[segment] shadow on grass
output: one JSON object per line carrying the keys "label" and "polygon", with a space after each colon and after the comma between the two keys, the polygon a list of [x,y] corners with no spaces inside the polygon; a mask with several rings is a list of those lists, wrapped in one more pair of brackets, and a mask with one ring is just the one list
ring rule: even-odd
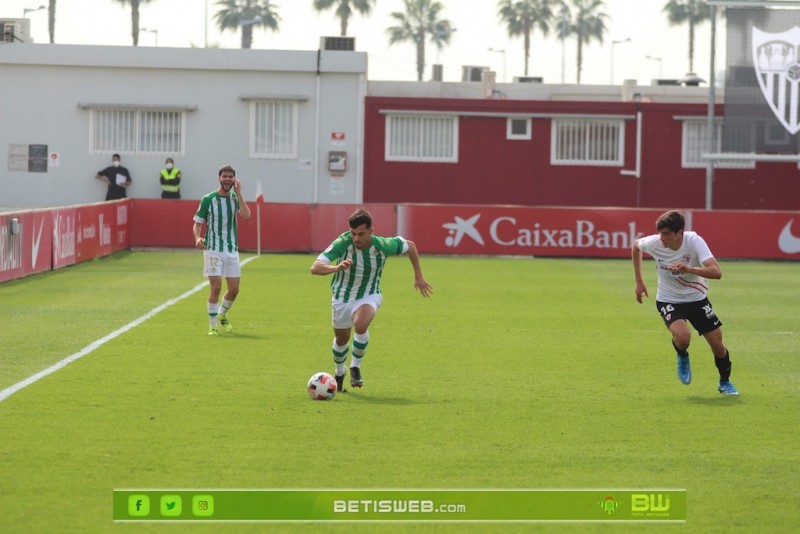
{"label": "shadow on grass", "polygon": [[739,396],[732,396],[719,395],[715,396],[696,396],[688,397],[687,401],[693,404],[715,406],[724,406],[728,407],[740,405],[744,402]]}
{"label": "shadow on grass", "polygon": [[356,393],[351,389],[342,391],[343,395],[352,400],[366,402],[374,404],[393,405],[407,405],[418,404],[418,402],[410,399],[394,397],[376,396],[365,395],[361,393]]}

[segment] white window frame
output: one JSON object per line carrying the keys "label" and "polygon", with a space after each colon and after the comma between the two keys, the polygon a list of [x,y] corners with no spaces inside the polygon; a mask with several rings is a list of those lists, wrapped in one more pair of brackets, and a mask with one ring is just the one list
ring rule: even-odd
{"label": "white window frame", "polygon": [[[597,166],[623,166],[625,159],[625,120],[621,118],[595,118],[582,117],[578,118],[551,118],[551,152],[550,165]],[[566,135],[560,135],[561,128],[570,125],[573,129],[572,142],[577,143],[583,143],[583,147],[578,150],[572,157],[558,157],[562,151],[561,142],[565,139]],[[612,159],[602,159],[597,157],[598,153],[607,152],[608,148],[596,144],[612,142],[612,138],[616,146],[616,153]],[[597,137],[602,136],[601,129],[616,128],[616,132],[611,136]]]}
{"label": "white window frame", "polygon": [[[137,107],[122,106],[118,108],[117,107],[88,107],[90,112],[89,129],[89,154],[93,155],[117,153],[127,155],[168,156],[184,156],[186,141],[186,109],[180,109]],[[172,113],[177,114],[177,121],[172,121],[179,131],[175,133],[179,136],[178,147],[157,147],[153,150],[143,150],[142,129],[143,115],[148,113]],[[121,116],[130,115],[128,119],[122,119],[125,123],[115,127],[124,130],[121,134],[128,138],[128,142],[123,145],[112,139],[110,143],[103,143],[102,147],[98,148],[96,136],[100,127],[99,121],[108,113],[117,113]]]}
{"label": "white window frame", "polygon": [[[507,117],[507,123],[506,138],[509,140],[532,140],[532,122],[531,118],[519,117]],[[524,121],[526,125],[525,133],[521,134],[514,134],[512,126],[515,121]]]}
{"label": "white window frame", "polygon": [[[279,99],[262,99],[250,101],[249,153],[251,158],[256,159],[296,159],[298,152],[298,102],[281,98]],[[273,151],[271,152],[261,151],[257,145],[258,111],[259,105],[270,104],[274,106],[284,105],[290,106],[289,115],[290,113],[291,131],[287,135],[291,137],[289,150],[285,151]],[[274,117],[273,115],[272,134],[276,135],[275,128]]]}
{"label": "white window frame", "polygon": [[[681,163],[682,168],[706,168],[707,164],[706,160],[702,158],[702,153],[710,151],[704,150],[706,135],[707,119],[699,117],[697,119],[691,118],[682,118]],[[714,160],[714,168],[728,168],[751,169],[756,168],[756,162],[752,160]],[[715,120],[716,148],[715,152],[720,153],[722,148],[722,120]],[[702,144],[692,143],[691,137],[694,135],[693,128],[699,129],[698,137],[704,140]]]}
{"label": "white window frame", "polygon": [[[458,163],[459,129],[459,117],[452,115],[420,114],[402,114],[387,114],[385,118],[385,161],[422,162]],[[430,121],[450,121],[450,142],[445,155],[437,154],[426,154],[426,148],[423,142],[423,137],[431,134],[423,131],[426,125],[437,124]],[[397,120],[413,121],[408,132],[408,143],[401,152],[393,136],[393,122]],[[433,131],[432,135],[440,135]],[[444,143],[439,143],[444,147]]]}

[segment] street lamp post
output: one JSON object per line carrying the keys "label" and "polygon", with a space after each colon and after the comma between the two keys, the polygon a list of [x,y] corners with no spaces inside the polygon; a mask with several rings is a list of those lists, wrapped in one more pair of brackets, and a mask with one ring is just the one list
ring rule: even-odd
{"label": "street lamp post", "polygon": [[491,48],[491,46],[488,50],[492,52],[501,53],[503,57],[503,63],[502,80],[504,84],[506,81],[506,50],[504,49],[499,49]]}
{"label": "street lamp post", "polygon": [[663,78],[662,77],[662,58],[660,57],[656,57],[648,55],[646,55],[645,58],[650,60],[657,61],[658,61],[658,65],[659,79]]}
{"label": "street lamp post", "polygon": [[41,5],[36,8],[24,8],[23,11],[23,18],[27,18],[28,13],[34,12],[47,9],[45,5]]}
{"label": "street lamp post", "polygon": [[610,75],[609,82],[610,86],[614,84],[614,49],[615,45],[629,42],[632,40],[629,38],[618,40],[612,40],[611,47]]}
{"label": "street lamp post", "polygon": [[155,47],[158,47],[158,30],[156,29],[140,28],[140,33],[142,32],[146,32],[153,33],[155,36]]}

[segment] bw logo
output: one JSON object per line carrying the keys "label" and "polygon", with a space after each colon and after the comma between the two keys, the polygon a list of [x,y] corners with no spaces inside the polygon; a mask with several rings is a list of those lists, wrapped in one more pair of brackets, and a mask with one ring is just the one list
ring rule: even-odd
{"label": "bw logo", "polygon": [[668,495],[660,494],[631,494],[631,511],[634,513],[659,512],[667,512],[670,508],[670,499]]}

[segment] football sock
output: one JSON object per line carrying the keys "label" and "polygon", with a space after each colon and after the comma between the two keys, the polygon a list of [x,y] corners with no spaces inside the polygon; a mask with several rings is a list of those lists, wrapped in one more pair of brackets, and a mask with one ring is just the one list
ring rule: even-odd
{"label": "football sock", "polygon": [[227,314],[228,312],[232,307],[234,303],[234,301],[230,301],[226,299],[223,297],[221,305],[220,314],[223,315]]}
{"label": "football sock", "polygon": [[346,367],[345,363],[347,358],[347,354],[349,349],[348,345],[338,346],[334,337],[332,348],[333,358],[335,365],[335,374],[340,377],[346,373]]}
{"label": "football sock", "polygon": [[717,367],[720,375],[720,381],[728,381],[730,377],[732,364],[731,363],[728,350],[726,348],[726,353],[724,358],[714,358],[716,367]]}
{"label": "football sock", "polygon": [[217,327],[217,318],[219,311],[220,306],[218,302],[213,303],[208,301],[208,309],[209,321],[210,327],[214,328]]}
{"label": "football sock", "polygon": [[369,339],[369,333],[368,331],[362,334],[356,333],[355,332],[353,340],[353,357],[351,361],[351,367],[360,367]]}
{"label": "football sock", "polygon": [[679,349],[675,343],[674,337],[672,341],[673,346],[678,354],[681,356],[689,356],[688,349],[688,345],[683,350]]}

